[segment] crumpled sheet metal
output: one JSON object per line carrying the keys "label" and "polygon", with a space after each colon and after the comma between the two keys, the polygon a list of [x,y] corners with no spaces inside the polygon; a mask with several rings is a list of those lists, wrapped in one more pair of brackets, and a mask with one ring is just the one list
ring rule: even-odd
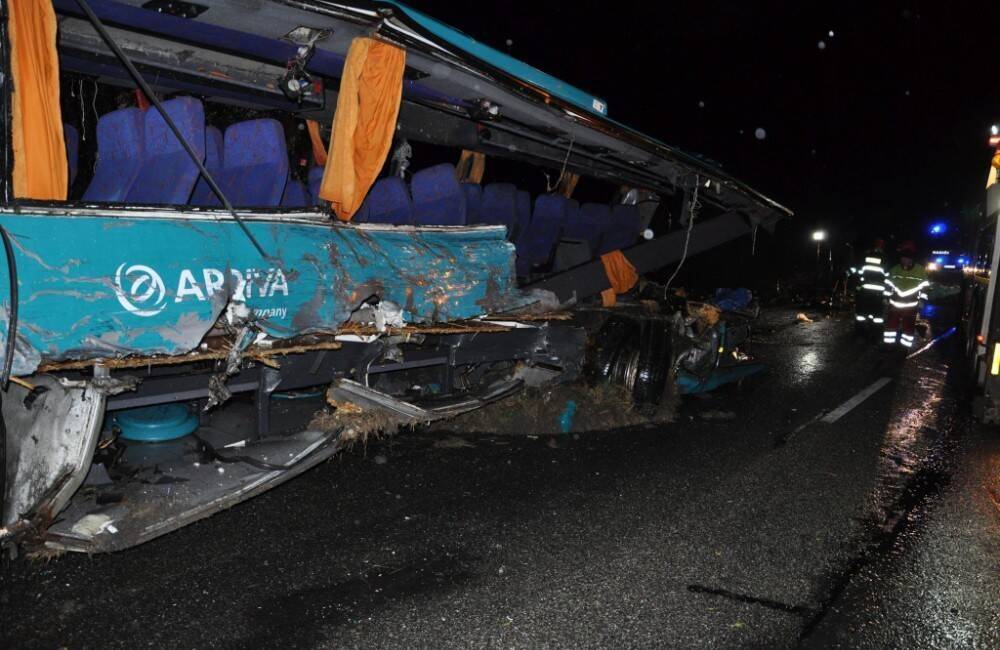
{"label": "crumpled sheet metal", "polygon": [[[401,305],[407,322],[442,322],[513,310],[529,302],[513,281],[514,248],[506,241],[503,227],[438,228],[376,227],[302,220],[246,221],[271,258],[263,259],[231,218],[186,215],[180,212],[112,214],[96,212],[92,214],[2,214],[0,221],[12,236],[20,287],[18,346],[14,375],[30,375],[41,361],[158,354],[175,355],[194,350],[231,301],[244,302],[265,334],[279,338],[335,330],[371,295]],[[0,279],[0,300],[9,310],[9,280],[4,273]],[[0,346],[7,329],[5,311],[0,313]]]}

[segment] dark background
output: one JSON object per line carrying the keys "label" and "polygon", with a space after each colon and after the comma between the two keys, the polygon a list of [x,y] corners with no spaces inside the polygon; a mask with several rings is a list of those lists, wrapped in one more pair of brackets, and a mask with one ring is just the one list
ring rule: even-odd
{"label": "dark background", "polygon": [[[669,143],[716,160],[729,172],[796,211],[794,219],[781,227],[767,254],[786,267],[807,265],[815,250],[807,239],[816,226],[828,229],[835,248],[847,243],[865,246],[873,236],[921,239],[931,221],[946,220],[970,234],[972,227],[962,224],[982,201],[990,154],[986,141],[989,125],[997,118],[1000,89],[991,72],[1000,47],[1000,10],[988,3],[902,2],[893,0],[863,3],[733,2],[546,2],[458,3],[446,0],[412,0],[409,4],[493,46],[609,101],[609,116]],[[766,129],[766,139],[755,138],[756,128]]]}

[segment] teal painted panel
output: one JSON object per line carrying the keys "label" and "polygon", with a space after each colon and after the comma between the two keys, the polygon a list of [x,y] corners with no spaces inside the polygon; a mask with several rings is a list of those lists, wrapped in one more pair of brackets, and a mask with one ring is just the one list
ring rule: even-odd
{"label": "teal painted panel", "polygon": [[389,0],[389,4],[397,5],[425,29],[444,41],[491,65],[592,113],[607,116],[608,108],[605,101],[504,53],[483,44],[444,23],[437,20],[402,3]]}
{"label": "teal painted panel", "polygon": [[[448,321],[512,309],[524,302],[513,278],[514,250],[501,227],[466,229],[368,229],[347,225],[252,221],[247,224],[272,259],[263,259],[232,219],[194,219],[177,217],[2,215],[0,221],[12,236],[19,279],[19,342],[14,374],[30,374],[41,359],[52,360],[133,354],[181,354],[196,348],[231,300],[242,302],[257,316],[262,330],[280,339],[311,332],[336,330],[363,301],[373,295],[400,304],[411,322]],[[5,273],[0,279],[0,330],[6,333],[9,281]]]}

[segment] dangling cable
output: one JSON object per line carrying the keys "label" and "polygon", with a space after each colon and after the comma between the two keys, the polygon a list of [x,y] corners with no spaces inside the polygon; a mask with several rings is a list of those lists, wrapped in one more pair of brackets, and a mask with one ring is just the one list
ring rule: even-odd
{"label": "dangling cable", "polygon": [[700,187],[700,177],[696,174],[694,189],[689,208],[689,212],[688,223],[684,247],[681,258],[667,282],[664,288],[664,299],[666,299],[668,290],[671,284],[676,277],[684,263],[688,253],[691,235],[695,219],[700,208],[698,196]]}

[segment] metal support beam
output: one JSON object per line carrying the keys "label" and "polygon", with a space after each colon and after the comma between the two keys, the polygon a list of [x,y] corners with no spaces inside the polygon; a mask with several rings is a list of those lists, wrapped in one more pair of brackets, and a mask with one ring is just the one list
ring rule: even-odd
{"label": "metal support beam", "polygon": [[[610,287],[603,265],[598,259],[528,285],[525,289],[542,289],[554,292],[560,301],[564,302],[575,298],[579,300],[595,295]],[[635,267],[639,274],[657,270],[679,261],[683,255],[686,229],[679,229],[659,238],[629,248],[624,251],[625,256]],[[691,232],[691,238],[687,257],[706,251],[751,232],[752,228],[744,217],[735,213],[728,213],[695,224]]]}

